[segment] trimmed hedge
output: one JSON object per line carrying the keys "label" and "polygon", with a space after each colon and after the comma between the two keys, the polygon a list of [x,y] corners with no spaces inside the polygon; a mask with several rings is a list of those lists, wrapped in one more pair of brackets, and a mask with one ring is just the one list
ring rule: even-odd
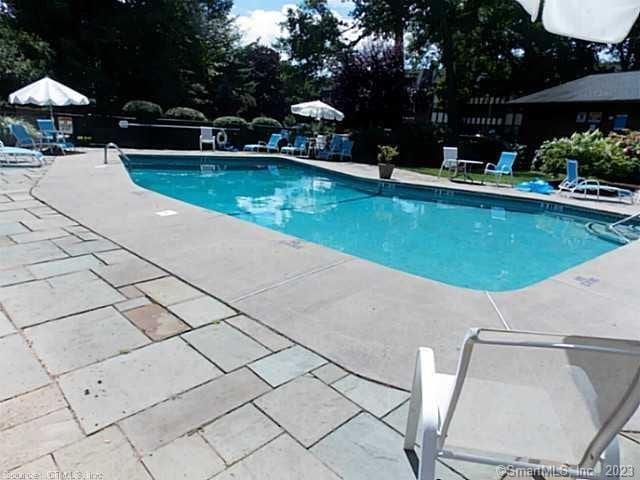
{"label": "trimmed hedge", "polygon": [[263,116],[259,116],[261,117],[256,117],[252,120],[251,125],[253,127],[267,127],[282,128],[282,123],[276,119],[269,117]]}
{"label": "trimmed hedge", "polygon": [[122,111],[140,118],[151,119],[162,117],[163,113],[162,108],[157,104],[149,101],[141,100],[131,100],[124,105]]}
{"label": "trimmed hedge", "polygon": [[216,118],[213,122],[213,126],[220,128],[248,128],[249,124],[247,121],[240,117],[234,116],[223,116]]}
{"label": "trimmed hedge", "polygon": [[164,116],[169,118],[186,120],[201,121],[207,121],[205,114],[195,109],[187,107],[175,107],[170,109],[165,112]]}

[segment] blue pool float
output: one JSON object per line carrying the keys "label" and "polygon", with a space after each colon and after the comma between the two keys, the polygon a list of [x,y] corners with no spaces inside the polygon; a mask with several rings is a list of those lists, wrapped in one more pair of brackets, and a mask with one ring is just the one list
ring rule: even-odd
{"label": "blue pool float", "polygon": [[520,191],[538,193],[547,195],[553,193],[554,189],[549,183],[540,179],[536,179],[528,182],[522,182],[516,185],[516,189]]}

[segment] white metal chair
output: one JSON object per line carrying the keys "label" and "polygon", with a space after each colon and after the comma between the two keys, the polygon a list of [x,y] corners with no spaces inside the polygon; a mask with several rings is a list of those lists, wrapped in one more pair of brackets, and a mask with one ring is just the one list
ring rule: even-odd
{"label": "white metal chair", "polygon": [[439,177],[441,176],[444,169],[451,170],[457,169],[458,165],[458,147],[448,147],[444,146],[443,149],[443,159],[438,176]]}
{"label": "white metal chair", "polygon": [[567,175],[558,188],[560,192],[569,192],[572,196],[581,192],[586,200],[591,195],[595,195],[596,199],[601,200],[601,192],[605,192],[609,194],[608,199],[612,197],[623,200],[628,200],[630,204],[634,204],[636,200],[636,193],[630,190],[601,183],[599,180],[580,177],[578,173],[579,169],[579,164],[577,160],[567,159],[566,164]]}
{"label": "white metal chair", "polygon": [[209,127],[200,127],[199,147],[202,152],[204,144],[209,144],[212,146],[212,150],[215,151],[216,149],[216,142],[215,138],[213,134],[213,128]]}
{"label": "white metal chair", "polygon": [[415,452],[417,436],[420,429],[422,447],[417,477],[422,480],[434,480],[436,458],[457,460],[496,466],[505,472],[524,472],[531,476],[591,479],[617,478],[621,475],[617,435],[640,404],[640,342],[636,341],[484,329],[472,329],[463,344],[456,375],[436,374],[434,354],[431,349],[421,348],[418,353],[404,446],[409,453]]}

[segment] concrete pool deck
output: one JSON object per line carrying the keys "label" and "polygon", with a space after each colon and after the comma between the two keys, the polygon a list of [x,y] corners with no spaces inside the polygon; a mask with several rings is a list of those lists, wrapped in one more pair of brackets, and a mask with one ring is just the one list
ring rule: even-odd
{"label": "concrete pool deck", "polygon": [[[503,327],[505,322],[511,328],[640,339],[636,318],[640,302],[640,276],[634,274],[640,266],[640,243],[628,245],[531,287],[514,292],[492,293],[462,289],[397,271],[305,241],[160,195],[134,185],[123,166],[112,155],[112,164],[101,169],[102,152],[92,152],[83,157],[60,158],[34,193],[37,197],[104,236],[258,319],[302,344],[325,355],[354,372],[400,388],[409,388],[416,349],[423,344],[435,349],[440,369],[453,373],[461,340],[469,327]],[[373,178],[376,167],[346,163],[312,162],[318,165]],[[628,205],[587,202],[602,209],[626,213],[633,211]],[[399,174],[421,184],[432,185],[428,177],[404,171]],[[467,189],[513,194],[509,189],[463,185]],[[585,206],[585,201],[556,198],[557,202]],[[179,214],[162,218],[155,212],[173,210]],[[140,151],[138,153],[172,153],[166,152]]]}
{"label": "concrete pool deck", "polygon": [[[112,478],[165,478],[188,467],[178,461],[186,454],[197,455],[195,478],[264,478],[265,469],[275,472],[272,478],[313,478],[411,478],[400,450],[407,395],[417,347],[434,347],[439,370],[452,372],[467,328],[485,326],[638,339],[639,243],[628,245],[533,286],[515,292],[489,293],[457,288],[407,274],[172,199],[134,185],[122,165],[112,156],[110,166],[102,167],[102,150],[58,159],[41,180],[39,171],[2,171],[7,180],[0,184],[0,335],[0,354],[16,369],[0,375],[0,452],[10,452],[0,460],[0,473],[14,468],[111,469]],[[495,470],[453,464],[441,471],[442,478],[494,478]],[[628,432],[623,438],[623,462],[640,467],[640,436]],[[363,176],[376,176],[373,166],[316,162],[320,165]],[[451,183],[401,170],[399,179],[447,188]],[[560,199],[557,201],[628,213],[628,206]],[[627,429],[640,432],[640,422],[633,422]],[[319,412],[317,422],[308,423],[310,413]],[[494,191],[495,187],[471,187],[462,188]],[[117,465],[107,459],[111,457],[124,459]],[[158,216],[169,209],[177,215]]]}

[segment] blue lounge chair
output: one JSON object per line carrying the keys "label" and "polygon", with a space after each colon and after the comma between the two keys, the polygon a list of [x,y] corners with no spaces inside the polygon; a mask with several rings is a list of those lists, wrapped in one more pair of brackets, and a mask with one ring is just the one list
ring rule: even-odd
{"label": "blue lounge chair", "polygon": [[45,163],[44,157],[41,152],[24,148],[16,147],[6,147],[0,140],[0,166],[43,166]]}
{"label": "blue lounge chair", "polygon": [[559,187],[560,193],[567,192],[572,195],[577,193],[582,194],[585,199],[590,195],[595,195],[597,200],[601,200],[601,193],[606,192],[608,198],[613,197],[622,200],[628,200],[630,204],[635,204],[635,193],[631,190],[617,187],[610,185],[602,184],[598,179],[587,179],[579,176],[579,165],[577,160],[567,159],[567,175]]}
{"label": "blue lounge chair", "polygon": [[308,137],[299,135],[295,139],[293,146],[285,146],[280,149],[281,153],[293,155],[304,155],[308,149],[308,145],[309,141]]}
{"label": "blue lounge chair", "polygon": [[566,177],[558,187],[559,191],[561,192],[565,191],[570,192],[580,183],[586,181],[586,179],[578,176],[578,162],[575,160],[567,159],[566,166]]}
{"label": "blue lounge chair", "polygon": [[281,134],[272,134],[268,142],[266,143],[251,144],[245,145],[243,150],[246,151],[258,152],[262,151],[271,152],[278,152],[279,148],[278,146],[280,142],[283,138]]}
{"label": "blue lounge chair", "polygon": [[484,174],[494,175],[496,179],[496,185],[498,185],[500,180],[503,175],[510,175],[513,181],[513,166],[517,157],[517,152],[502,152],[497,165],[492,163],[488,163],[485,168]]}
{"label": "blue lounge chair", "polygon": [[59,148],[64,153],[65,150],[75,149],[75,145],[67,140],[63,132],[56,129],[52,119],[46,118],[48,119],[37,119],[37,124],[42,137],[42,143],[46,146]]}
{"label": "blue lounge chair", "polygon": [[39,147],[40,143],[30,136],[26,129],[23,125],[19,124],[12,124],[8,126],[11,133],[16,140],[16,147],[26,147],[36,149]]}
{"label": "blue lounge chair", "polygon": [[347,140],[343,140],[341,144],[340,149],[338,156],[339,156],[340,160],[344,161],[346,157],[347,158],[352,159],[352,155],[353,141]]}
{"label": "blue lounge chair", "polygon": [[341,146],[343,141],[343,137],[339,135],[333,135],[329,147],[317,152],[316,158],[323,160],[329,160],[333,157],[340,154]]}

